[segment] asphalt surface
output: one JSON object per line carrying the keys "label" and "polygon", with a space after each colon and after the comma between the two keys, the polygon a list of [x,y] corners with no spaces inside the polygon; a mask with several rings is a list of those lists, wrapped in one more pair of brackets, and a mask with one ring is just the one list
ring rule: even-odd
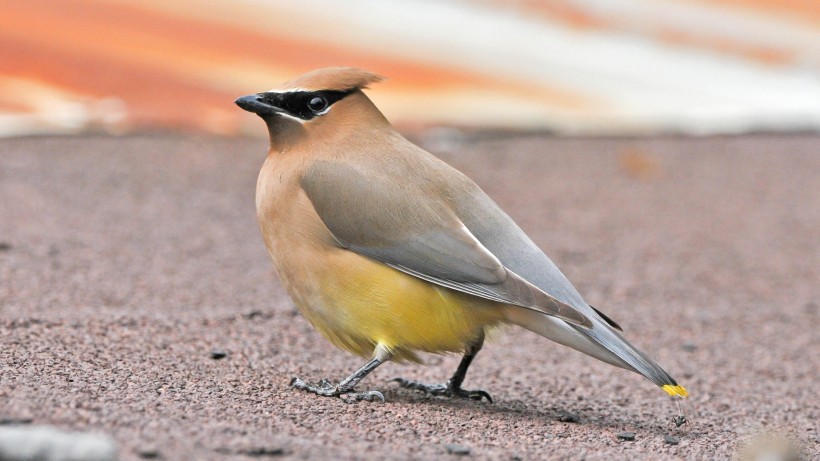
{"label": "asphalt surface", "polygon": [[366,459],[708,459],[732,457],[762,437],[781,434],[807,457],[818,457],[820,342],[817,325],[820,314],[820,137],[811,135],[708,138],[587,139],[462,137],[442,132],[421,141],[479,183],[561,267],[588,301],[621,324],[627,337],[659,361],[692,394],[683,407],[690,424],[668,427],[678,405],[648,381],[521,330],[504,331],[486,345],[471,369],[464,386],[490,391],[494,404],[429,397],[386,384],[392,376],[443,382],[455,368],[459,357],[428,356],[426,365],[384,365],[362,384],[384,392],[387,403],[352,403],[291,391],[291,377],[341,379],[364,362],[330,346],[298,313],[279,285],[260,237],[254,213],[254,186],[267,143],[263,140],[160,135],[122,137],[32,138],[0,141],[0,419],[52,425],[65,430],[107,432],[119,445],[120,459],[214,460],[263,458]]}

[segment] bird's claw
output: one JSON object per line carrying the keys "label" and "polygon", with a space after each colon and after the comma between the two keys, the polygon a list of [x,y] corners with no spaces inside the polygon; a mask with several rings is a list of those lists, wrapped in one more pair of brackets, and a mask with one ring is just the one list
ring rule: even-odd
{"label": "bird's claw", "polygon": [[389,380],[389,382],[396,382],[402,388],[422,391],[430,395],[462,398],[480,401],[485,398],[489,403],[493,403],[493,400],[487,392],[482,390],[467,390],[463,389],[459,386],[453,386],[449,380],[446,384],[427,384],[398,377]]}
{"label": "bird's claw", "polygon": [[333,385],[329,381],[324,379],[315,384],[308,383],[297,377],[293,377],[290,383],[290,387],[323,396],[336,396],[341,395],[338,386]]}
{"label": "bird's claw", "polygon": [[346,402],[367,401],[371,402],[378,400],[385,403],[385,397],[380,391],[373,391],[357,392],[352,388],[346,389],[332,383],[328,379],[323,379],[315,384],[308,383],[297,377],[293,377],[290,383],[290,387],[318,395],[328,397],[340,397],[345,396],[350,398],[343,398]]}
{"label": "bird's claw", "polygon": [[385,396],[379,391],[371,390],[369,391],[346,394],[348,396],[353,398],[343,400],[350,401],[365,401],[372,402],[378,400],[382,403],[386,402],[385,401]]}
{"label": "bird's claw", "polygon": [[493,403],[493,399],[486,391],[478,389],[479,390],[466,390],[459,388],[454,391],[455,395],[461,398],[466,398],[477,401],[480,401],[485,398],[489,403]]}

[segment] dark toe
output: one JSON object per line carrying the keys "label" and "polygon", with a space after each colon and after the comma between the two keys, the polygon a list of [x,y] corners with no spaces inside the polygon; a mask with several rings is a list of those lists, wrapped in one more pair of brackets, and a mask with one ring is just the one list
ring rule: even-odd
{"label": "dark toe", "polygon": [[489,403],[493,403],[493,399],[488,392],[481,390],[466,390],[458,389],[453,392],[456,396],[464,398],[468,398],[472,400],[479,401],[486,399]]}

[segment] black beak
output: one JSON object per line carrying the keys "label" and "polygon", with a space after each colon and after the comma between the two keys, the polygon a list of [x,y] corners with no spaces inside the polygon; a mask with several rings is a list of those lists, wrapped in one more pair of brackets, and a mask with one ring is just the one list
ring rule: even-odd
{"label": "black beak", "polygon": [[235,100],[235,104],[244,110],[254,113],[261,116],[267,116],[283,112],[283,110],[264,101],[262,94],[254,94],[241,97]]}

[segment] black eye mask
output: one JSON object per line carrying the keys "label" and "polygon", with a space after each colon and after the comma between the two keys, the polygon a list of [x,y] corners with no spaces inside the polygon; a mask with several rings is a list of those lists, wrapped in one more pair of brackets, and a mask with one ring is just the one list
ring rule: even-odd
{"label": "black eye mask", "polygon": [[315,117],[322,114],[332,105],[357,90],[355,88],[347,90],[342,91],[336,90],[310,91],[296,91],[280,93],[264,93],[258,94],[262,102],[281,109],[287,114],[303,120],[310,120]]}

